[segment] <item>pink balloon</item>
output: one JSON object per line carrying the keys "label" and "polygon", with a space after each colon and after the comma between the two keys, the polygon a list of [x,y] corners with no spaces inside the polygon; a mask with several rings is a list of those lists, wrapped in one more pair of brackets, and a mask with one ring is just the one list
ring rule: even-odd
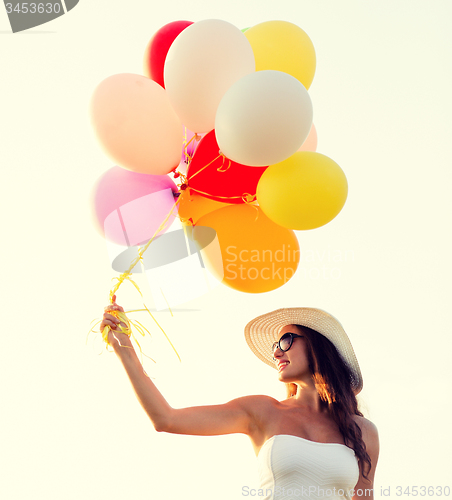
{"label": "pink balloon", "polygon": [[299,151],[307,151],[316,152],[317,146],[317,133],[314,124],[312,124],[312,126],[308,136],[305,141],[302,145],[298,150]]}
{"label": "pink balloon", "polygon": [[[155,175],[135,173],[116,166],[102,175],[97,181],[92,192],[92,201],[93,221],[98,231],[108,240],[114,243],[125,246],[132,246],[145,243],[151,238],[170,212],[174,204],[174,194],[178,191],[177,186],[167,175]],[[174,214],[169,219],[166,227],[170,226],[178,211],[174,209]]]}
{"label": "pink balloon", "polygon": [[189,161],[190,161],[186,154],[188,154],[190,158],[192,158],[196,149],[198,146],[201,139],[205,134],[198,134],[197,138],[195,138],[195,133],[185,128],[184,133],[184,139],[182,148],[181,160],[177,170],[185,175],[187,171]]}
{"label": "pink balloon", "polygon": [[108,156],[117,164],[129,170],[139,173],[157,175],[165,175],[175,168],[179,162],[182,137],[182,125],[171,105],[165,90],[157,83],[141,75],[129,74],[117,74],[104,79],[96,88],[92,96],[90,106],[91,122],[98,141]]}

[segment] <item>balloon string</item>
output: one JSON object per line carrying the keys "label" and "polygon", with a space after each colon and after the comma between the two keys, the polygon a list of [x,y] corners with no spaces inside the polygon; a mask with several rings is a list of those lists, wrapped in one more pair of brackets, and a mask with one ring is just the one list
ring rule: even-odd
{"label": "balloon string", "polygon": [[[192,179],[197,175],[207,168],[217,160],[222,157],[222,165],[216,169],[219,172],[225,172],[230,168],[232,164],[231,160],[226,157],[223,153],[219,152],[218,156],[213,159],[213,160],[196,172],[191,176],[187,179],[188,181]],[[228,164],[226,168],[224,168],[225,160],[228,160]]]}
{"label": "balloon string", "polygon": [[[174,210],[180,201],[179,196],[165,218],[146,245],[142,248],[138,247],[138,256],[131,264],[128,270],[123,273],[118,277],[111,278],[117,281],[116,285],[111,289],[109,299],[112,305],[115,301],[116,292],[124,281],[127,280],[135,286],[141,296],[143,296],[137,284],[130,277],[133,269],[139,261],[142,261],[142,256],[155,238],[165,227]],[[125,314],[119,311],[111,311],[109,312],[126,324],[126,329],[118,325],[121,332],[126,334],[134,339],[139,348],[141,354],[156,362],[143,352],[141,346],[132,330],[131,325],[133,325],[140,334],[144,336],[144,330],[150,335],[150,333],[141,323],[130,320]],[[181,359],[177,351],[166,333],[149,310],[145,304],[143,304],[146,310],[163,333],[173,349],[180,361]],[[109,344],[108,339],[108,334],[110,329],[107,325],[102,332],[102,337],[108,348]],[[88,334],[95,331],[93,326]]]}
{"label": "balloon string", "polygon": [[[222,173],[225,172],[231,168],[232,164],[231,160],[228,158],[220,151],[218,156],[216,157],[192,175],[190,177],[186,176],[179,172],[177,172],[177,177],[181,177],[183,183],[178,187],[183,191],[188,189],[207,197],[220,198],[225,200],[236,199],[242,199],[243,203],[249,204],[253,203],[256,199],[256,195],[252,195],[248,193],[243,193],[242,195],[234,196],[223,196],[215,195],[197,189],[190,186],[190,182],[195,176],[199,174],[214,163],[214,162],[220,158],[222,158],[222,165],[216,169],[217,171]],[[228,160],[227,166],[225,168],[225,161]],[[191,161],[191,156],[187,155],[190,159]],[[190,141],[194,139],[192,138]]]}
{"label": "balloon string", "polygon": [[185,138],[184,145],[185,150],[188,146],[193,140],[198,141],[200,140],[200,136],[196,134],[189,140],[189,141],[185,143],[186,139],[186,136]]}
{"label": "balloon string", "polygon": [[[184,139],[183,143],[184,149],[184,154],[187,164],[188,162],[189,164],[192,159],[191,155],[187,153],[187,148],[189,145],[193,140],[197,142],[201,140],[201,136],[199,136],[196,132],[194,135],[187,143],[187,129],[188,128],[184,127]],[[194,154],[195,153],[198,146],[197,144],[193,153]]]}
{"label": "balloon string", "polygon": [[245,204],[250,204],[254,203],[255,200],[256,202],[256,195],[248,194],[250,193],[245,193],[241,195],[235,196],[224,196],[214,195],[197,189],[190,186],[186,187],[191,191],[195,192],[204,196],[225,199],[223,200],[242,199]]}
{"label": "balloon string", "polygon": [[179,361],[181,361],[181,359],[177,351],[166,333],[154,317],[149,310],[145,304],[143,304],[147,311],[151,316],[154,320],[157,325],[163,333],[171,346],[178,357]]}
{"label": "balloon string", "polygon": [[[141,357],[141,362],[143,356],[148,358],[155,363],[157,362],[152,358],[144,353],[138,340],[134,334],[131,325],[143,336],[145,335],[144,330],[151,336],[151,334],[141,323],[136,320],[131,320],[127,317],[125,313],[118,311],[110,311],[110,314],[114,315],[118,319],[127,325],[124,329],[119,323],[118,327],[121,332],[133,338],[139,348]],[[111,329],[109,326],[105,326],[101,334],[103,340],[107,346],[107,351],[110,344],[108,341],[108,334]],[[98,320],[92,327],[87,336],[86,343],[90,333],[97,333],[94,328],[102,321]],[[132,348],[132,347],[121,344],[121,347],[126,348]],[[180,358],[176,350],[176,353],[180,360]],[[117,332],[112,330],[113,334]],[[135,311],[129,311],[130,313]],[[119,341],[119,340],[115,337]]]}
{"label": "balloon string", "polygon": [[[231,166],[231,160],[227,158],[224,154],[220,152],[220,156],[222,157],[222,165],[219,167],[217,169],[218,172],[226,172]],[[228,165],[225,169],[224,166],[226,158],[228,161]]]}
{"label": "balloon string", "polygon": [[138,286],[128,277],[132,274],[132,270],[141,259],[142,262],[142,256],[154,239],[159,232],[164,229],[168,221],[174,210],[180,201],[180,196],[178,198],[164,220],[160,225],[151,238],[144,247],[139,249],[137,258],[133,261],[128,270],[126,270],[120,277],[113,278],[118,280],[118,283],[114,286],[110,292],[109,300],[112,305],[114,301],[113,298],[120,286],[124,281],[126,279],[130,280],[135,286],[139,290]]}
{"label": "balloon string", "polygon": [[[180,202],[181,199],[179,195],[174,204],[164,220],[144,247],[138,247],[138,255],[127,270],[118,277],[111,278],[118,281],[111,290],[109,298],[111,304],[115,303],[115,296],[117,291],[123,282],[127,279],[135,287],[142,297],[144,297],[138,285],[131,279],[132,271],[138,262],[143,261],[142,257],[154,239],[166,226],[169,219]],[[143,336],[145,335],[144,330],[150,335],[150,333],[141,323],[128,319],[126,315],[117,311],[109,311],[114,315],[118,314],[118,318],[127,325],[125,329],[119,325],[121,331],[134,339],[139,348],[141,354],[156,362],[143,352],[141,346],[132,330],[131,325]],[[224,200],[240,198],[246,204],[253,206],[257,210],[256,219],[258,215],[258,209],[253,203],[256,199],[256,195],[245,193],[240,196],[215,196]],[[213,196],[208,193],[195,189],[188,185],[188,179],[181,173],[183,183],[179,186],[181,191],[188,189],[190,194],[191,190],[205,196]],[[149,310],[145,304],[143,304],[146,310],[163,333],[180,361],[181,359],[177,351],[166,333]],[[107,345],[107,350],[109,344],[108,339],[109,327],[105,327],[102,333],[102,337]],[[220,155],[193,175],[196,175],[210,165],[221,156],[223,156],[223,165],[226,157],[220,153]],[[193,218],[185,219],[179,217],[181,221],[193,225]],[[220,171],[226,171],[230,166],[231,163],[229,159],[229,166],[224,170],[217,169]],[[94,326],[88,334],[94,331]],[[180,192],[176,194],[180,195]]]}
{"label": "balloon string", "polygon": [[194,173],[191,177],[187,178],[188,182],[189,181],[208,167],[213,163],[219,158],[223,155],[221,154],[219,154],[219,155],[206,165],[201,168],[201,169]]}

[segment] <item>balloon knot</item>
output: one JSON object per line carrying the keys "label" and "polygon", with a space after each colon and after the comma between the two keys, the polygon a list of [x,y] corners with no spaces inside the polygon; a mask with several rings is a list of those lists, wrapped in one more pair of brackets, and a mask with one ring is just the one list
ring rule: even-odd
{"label": "balloon knot", "polygon": [[256,194],[252,195],[248,193],[244,193],[242,196],[242,201],[243,199],[244,203],[253,203],[256,199]]}
{"label": "balloon knot", "polygon": [[184,218],[180,218],[180,220],[182,224],[186,224],[192,226],[194,226],[194,223],[192,218],[187,218],[189,219]]}

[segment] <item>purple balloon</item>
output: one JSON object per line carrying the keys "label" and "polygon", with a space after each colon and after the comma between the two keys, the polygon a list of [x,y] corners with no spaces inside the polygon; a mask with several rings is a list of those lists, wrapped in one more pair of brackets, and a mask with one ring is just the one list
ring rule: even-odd
{"label": "purple balloon", "polygon": [[177,170],[185,175],[187,171],[188,163],[188,159],[186,153],[191,157],[193,157],[195,151],[201,139],[205,134],[198,134],[198,140],[195,140],[194,135],[195,137],[195,133],[185,128],[184,135],[186,139],[187,146],[182,148],[181,160]]}
{"label": "purple balloon", "polygon": [[[93,189],[92,198],[93,220],[98,231],[108,240],[116,244],[127,246],[132,246],[146,243],[154,234],[171,211],[175,201],[174,194],[178,192],[178,188],[168,175],[154,175],[137,173],[115,166],[102,175],[97,181]],[[166,224],[166,228],[170,226],[177,214],[176,208]],[[164,230],[158,233],[163,234]]]}

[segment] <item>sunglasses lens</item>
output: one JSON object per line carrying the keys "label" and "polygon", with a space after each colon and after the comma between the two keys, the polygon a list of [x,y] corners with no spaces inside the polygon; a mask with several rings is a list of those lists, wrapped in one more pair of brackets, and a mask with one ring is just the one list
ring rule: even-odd
{"label": "sunglasses lens", "polygon": [[286,351],[290,348],[292,339],[292,337],[289,332],[288,334],[283,335],[280,341],[281,350],[285,352]]}

